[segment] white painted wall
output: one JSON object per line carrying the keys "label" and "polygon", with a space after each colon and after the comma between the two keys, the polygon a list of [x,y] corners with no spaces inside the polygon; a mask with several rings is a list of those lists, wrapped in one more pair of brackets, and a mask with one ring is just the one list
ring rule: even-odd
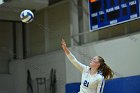
{"label": "white painted wall", "polygon": [[3,74],[1,75],[0,76],[0,93],[14,93],[13,89],[14,89],[13,83],[13,79],[11,75]]}
{"label": "white painted wall", "polygon": [[10,73],[8,74],[1,74],[0,77],[0,93],[27,93],[26,88],[26,75],[27,77],[25,70],[26,72],[25,67],[25,62],[20,60],[15,61],[11,62],[10,61],[9,67],[10,65]]}
{"label": "white painted wall", "polygon": [[35,79],[39,77],[45,77],[47,81],[47,92],[49,92],[50,76],[50,72],[52,68],[55,69],[56,69],[56,76],[57,82],[56,80],[57,84],[56,82],[57,88],[57,93],[64,93],[65,89],[66,76],[65,73],[66,73],[65,70],[66,69],[65,64],[65,60],[64,55],[62,51],[58,51],[44,55],[42,55],[30,58],[26,60],[26,68],[30,70],[31,72],[32,77],[34,84],[34,88],[36,91],[36,81]]}
{"label": "white painted wall", "polygon": [[[49,93],[50,75],[51,68],[56,69],[56,83],[57,89],[56,87],[57,93],[65,93],[65,89],[66,77],[65,73],[66,70],[64,54],[62,51],[57,51],[49,54],[48,54],[37,56],[35,56],[26,60],[20,60],[14,61],[9,64],[10,66],[10,74],[1,74],[0,77],[0,92],[3,91],[7,91],[1,93],[27,93],[27,69],[29,69],[31,73],[32,81],[34,92],[35,93],[37,93],[37,89],[36,78],[41,77],[45,77],[47,81],[46,80],[47,88],[46,86],[47,92],[48,93]],[[43,91],[45,90],[40,90]]]}
{"label": "white painted wall", "polygon": [[[17,60],[10,63],[10,70],[11,74],[10,75],[12,76],[13,80],[13,93],[27,93],[27,89],[25,88],[27,88],[27,84],[26,79],[27,81],[26,77],[27,78],[26,68],[25,65],[26,67],[24,60]],[[9,84],[9,82],[5,82],[5,84]],[[10,93],[12,92],[7,92]]]}
{"label": "white painted wall", "polygon": [[[74,47],[70,48],[72,53],[75,55],[78,60],[87,65],[89,65],[90,60],[86,57],[92,57],[98,55],[102,56],[105,60],[108,65],[113,69],[116,74],[115,75],[116,79],[118,77],[124,77],[136,75],[140,75],[140,67],[139,69],[140,63],[140,56],[139,58],[140,52],[140,48],[139,50],[140,44],[140,33],[139,33],[132,35],[128,36],[124,36],[122,37],[109,40],[106,40],[98,42],[92,43],[77,47]],[[66,59],[66,71],[67,83],[75,82],[79,82],[81,76],[79,71],[77,71],[75,67],[69,62],[68,61],[67,57]]]}

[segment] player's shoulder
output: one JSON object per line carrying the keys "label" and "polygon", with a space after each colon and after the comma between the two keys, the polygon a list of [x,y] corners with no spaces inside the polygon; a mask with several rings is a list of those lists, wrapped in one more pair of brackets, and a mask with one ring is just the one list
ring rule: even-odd
{"label": "player's shoulder", "polygon": [[98,72],[97,75],[99,80],[104,80],[104,77],[101,72]]}
{"label": "player's shoulder", "polygon": [[84,70],[82,71],[86,72],[90,70],[90,67],[88,66],[84,66]]}

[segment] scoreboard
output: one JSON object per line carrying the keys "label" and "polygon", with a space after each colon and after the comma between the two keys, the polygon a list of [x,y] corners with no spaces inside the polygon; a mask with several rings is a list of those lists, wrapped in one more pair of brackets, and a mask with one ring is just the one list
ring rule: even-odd
{"label": "scoreboard", "polygon": [[117,24],[118,24],[132,20],[139,18],[140,14],[139,9],[139,0],[89,0],[89,10],[90,14],[89,18],[90,22],[90,31],[92,31],[107,27]]}

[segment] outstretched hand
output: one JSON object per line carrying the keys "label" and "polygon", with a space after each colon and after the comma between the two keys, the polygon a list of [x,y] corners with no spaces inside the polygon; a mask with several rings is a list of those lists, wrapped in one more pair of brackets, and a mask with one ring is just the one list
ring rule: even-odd
{"label": "outstretched hand", "polygon": [[61,42],[61,46],[66,54],[69,54],[70,52],[67,47],[65,40],[62,38]]}
{"label": "outstretched hand", "polygon": [[61,46],[63,49],[67,47],[66,44],[65,40],[62,38],[61,42]]}

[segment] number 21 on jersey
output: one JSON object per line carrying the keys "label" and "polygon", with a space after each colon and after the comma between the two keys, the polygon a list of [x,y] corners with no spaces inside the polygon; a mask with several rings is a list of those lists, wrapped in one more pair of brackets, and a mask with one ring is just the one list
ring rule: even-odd
{"label": "number 21 on jersey", "polygon": [[86,79],[83,84],[85,87],[88,87],[89,83]]}

